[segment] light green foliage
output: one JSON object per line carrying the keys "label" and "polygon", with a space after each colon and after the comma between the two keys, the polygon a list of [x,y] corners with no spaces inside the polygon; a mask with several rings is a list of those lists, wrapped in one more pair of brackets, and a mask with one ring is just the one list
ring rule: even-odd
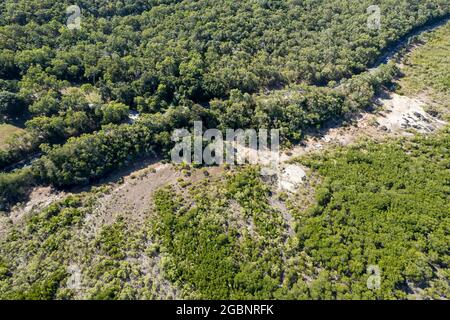
{"label": "light green foliage", "polygon": [[[160,249],[166,259],[165,264],[167,277],[185,289],[185,294],[197,298],[220,299],[270,299],[277,289],[281,275],[281,256],[280,245],[283,239],[281,217],[267,204],[268,188],[260,181],[258,169],[248,168],[230,176],[226,182],[210,182],[206,180],[190,188],[189,199],[182,198],[171,189],[160,190],[155,195],[155,203],[158,216],[154,223],[153,232],[160,244]],[[248,219],[256,230],[250,231],[244,230]],[[232,208],[232,202],[237,202],[242,208],[241,213]],[[243,223],[240,229],[235,223]],[[205,184],[210,184],[208,188],[204,188]]]}
{"label": "light green foliage", "polygon": [[0,150],[2,150],[7,149],[9,145],[8,142],[12,140],[17,136],[23,133],[23,131],[21,128],[8,124],[0,124]]}
{"label": "light green foliage", "polygon": [[[171,297],[174,293],[161,285],[164,281],[160,275],[149,276],[144,273],[144,268],[158,268],[158,262],[153,260],[139,261],[149,249],[144,224],[134,230],[129,222],[120,217],[92,231],[92,221],[88,222],[86,218],[95,216],[95,211],[97,195],[108,191],[102,188],[91,192],[69,197],[61,201],[55,202],[39,212],[35,212],[17,225],[7,225],[6,236],[0,240],[0,299],[72,299],[77,298],[102,299],[133,299],[144,298],[149,299]],[[75,287],[69,286],[69,281],[74,271],[79,272],[79,281]]]}
{"label": "light green foliage", "polygon": [[[406,298],[410,290],[420,295],[436,298],[448,298],[450,294],[448,283],[449,254],[448,249],[450,224],[449,171],[449,156],[450,138],[448,129],[437,137],[418,137],[414,139],[381,144],[369,142],[321,156],[314,156],[301,161],[324,175],[325,183],[316,191],[317,206],[305,212],[299,220],[297,232],[300,242],[300,248],[312,257],[316,266],[336,272],[327,279],[331,283],[330,294],[338,299],[351,298]],[[381,289],[372,293],[368,292],[366,286],[366,269],[367,265],[378,265],[382,271]]]}
{"label": "light green foliage", "polygon": [[450,23],[447,24],[434,32],[425,35],[421,40],[426,43],[416,49],[411,53],[406,62],[403,71],[405,76],[400,82],[401,88],[401,92],[407,95],[415,95],[424,94],[436,101],[434,103],[442,106],[441,110],[443,114],[448,114],[448,109],[450,106],[450,59],[449,55],[450,47]]}
{"label": "light green foliage", "polygon": [[[58,293],[65,285],[64,281],[68,275],[67,266],[62,262],[67,261],[71,258],[67,255],[70,251],[69,241],[75,236],[71,231],[74,226],[80,224],[86,211],[81,206],[81,199],[74,197],[70,197],[65,200],[51,205],[40,213],[30,218],[22,229],[12,231],[6,239],[1,241],[0,250],[3,261],[3,275],[0,280],[0,298],[5,299],[55,299]],[[21,256],[23,259],[16,258]]]}
{"label": "light green foliage", "polygon": [[[407,138],[385,143],[363,142],[355,146],[304,158],[300,161],[322,177],[316,185],[313,204],[307,209],[299,198],[284,194],[277,195],[261,180],[258,168],[248,167],[236,168],[216,177],[207,175],[197,182],[171,186],[156,191],[153,197],[155,211],[149,213],[148,223],[134,225],[123,216],[106,223],[91,234],[92,220],[84,217],[95,214],[96,196],[94,192],[57,202],[27,219],[23,226],[11,227],[8,237],[0,245],[0,297],[37,299],[83,297],[99,299],[128,299],[170,297],[158,279],[146,277],[147,263],[161,268],[160,275],[182,290],[179,297],[213,299],[382,299],[450,298],[448,282],[450,213],[449,198],[449,129],[434,136]],[[83,288],[77,292],[66,288],[67,269],[74,261],[82,268]],[[378,265],[381,271],[381,289],[368,289],[368,265]]]}
{"label": "light green foliage", "polygon": [[[450,293],[447,281],[449,273],[448,265],[449,261],[448,249],[450,224],[448,152],[443,152],[450,147],[449,132],[445,131],[437,137],[420,137],[381,144],[369,142],[323,155],[312,156],[301,161],[323,176],[324,181],[316,189],[316,204],[307,210],[296,209],[303,204],[290,203],[289,208],[294,219],[296,234],[287,238],[281,212],[268,205],[269,189],[260,181],[258,170],[246,169],[230,175],[225,183],[206,181],[191,189],[189,199],[170,189],[160,190],[155,197],[159,218],[155,223],[155,233],[160,242],[161,251],[166,257],[166,272],[169,279],[183,287],[195,297],[214,299],[234,298],[329,299],[363,299],[448,298]],[[368,274],[366,268],[376,264],[381,270],[381,288],[372,290],[367,287]],[[244,223],[234,224],[237,209]],[[238,209],[232,204],[234,200],[239,204]],[[247,229],[248,223],[249,218],[252,232]]]}
{"label": "light green foliage", "polygon": [[[329,0],[307,1],[164,0],[76,1],[82,10],[82,30],[69,30],[65,24],[67,1],[9,0],[0,1],[0,121],[10,121],[17,117],[26,124],[25,133],[11,139],[0,153],[0,169],[40,154],[31,167],[0,175],[0,210],[8,210],[12,204],[22,200],[36,183],[51,184],[57,187],[87,185],[143,156],[166,154],[172,145],[171,134],[175,128],[191,128],[193,121],[202,120],[205,127],[230,128],[279,128],[285,142],[301,140],[304,131],[334,118],[343,117],[370,106],[377,92],[391,85],[399,70],[392,63],[367,71],[390,46],[416,28],[449,16],[448,0],[401,1],[380,0],[383,27],[378,31],[367,29],[367,9],[374,1]],[[158,190],[154,195],[155,212],[150,212],[147,223],[133,225],[125,214],[109,220],[96,211],[96,191],[68,197],[24,217],[18,225],[7,225],[0,242],[0,299],[68,299],[75,298],[114,299],[163,298],[262,299],[449,298],[449,130],[432,137],[421,137],[379,144],[370,142],[301,160],[324,180],[315,191],[315,199],[297,203],[289,194],[277,195],[260,179],[258,168],[244,167],[231,171],[221,180],[208,176],[195,183],[180,180],[178,185]],[[411,55],[402,90],[417,93],[429,88],[448,101],[448,26],[427,38],[429,45]],[[367,289],[368,265],[378,265],[382,272],[381,290]],[[67,288],[70,265],[79,265],[83,280],[81,289]],[[130,109],[142,113],[134,124],[125,124]]]}

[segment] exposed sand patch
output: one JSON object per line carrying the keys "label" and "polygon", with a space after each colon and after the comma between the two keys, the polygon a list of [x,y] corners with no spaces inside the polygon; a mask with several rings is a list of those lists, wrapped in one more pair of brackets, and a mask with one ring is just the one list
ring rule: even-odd
{"label": "exposed sand patch", "polygon": [[9,217],[14,224],[16,224],[23,220],[23,218],[31,214],[36,211],[39,211],[56,201],[63,199],[67,195],[65,192],[56,190],[51,187],[47,186],[48,187],[38,187],[34,188],[29,196],[29,200],[24,204],[20,204],[13,207],[10,213]]}
{"label": "exposed sand patch", "polygon": [[423,133],[429,133],[434,131],[443,126],[445,122],[431,116],[424,111],[425,104],[422,101],[393,93],[386,99],[380,99],[380,102],[384,105],[384,110],[377,119],[377,121],[380,125],[382,129],[397,132],[403,132],[408,129],[413,129],[418,132]]}
{"label": "exposed sand patch", "polygon": [[[92,214],[87,216],[85,221],[90,227],[89,232],[91,236],[95,235],[102,226],[113,223],[119,216],[124,218],[131,223],[135,225],[141,225],[152,214],[153,208],[153,202],[152,200],[154,192],[167,185],[171,185],[176,184],[179,179],[192,183],[205,177],[203,171],[194,169],[190,171],[190,176],[186,176],[172,164],[155,163],[132,173],[124,177],[122,183],[113,185],[112,189],[98,198],[96,206]],[[219,175],[222,169],[217,167],[212,167],[207,169],[209,175]]]}
{"label": "exposed sand patch", "polygon": [[430,115],[423,109],[427,106],[423,101],[392,93],[388,97],[379,99],[378,102],[382,111],[373,113],[369,112],[363,112],[356,116],[357,121],[354,125],[345,127],[340,126],[336,127],[326,127],[317,132],[306,137],[303,143],[294,147],[290,150],[281,154],[281,162],[287,162],[293,158],[301,156],[310,153],[326,149],[332,146],[345,146],[355,142],[360,139],[366,137],[374,139],[381,139],[398,136],[411,135],[415,132],[424,134],[433,132],[443,127],[447,123]]}
{"label": "exposed sand patch", "polygon": [[[410,135],[414,132],[423,133],[430,133],[442,127],[446,122],[432,116],[423,110],[426,105],[423,101],[392,93],[387,97],[378,100],[383,110],[377,113],[364,112],[358,115],[356,123],[351,126],[326,127],[317,132],[306,137],[303,143],[281,153],[277,162],[279,166],[275,169],[271,161],[277,157],[269,151],[260,152],[246,146],[234,145],[240,155],[254,163],[262,164],[265,180],[275,182],[280,177],[279,185],[283,191],[296,192],[301,185],[306,179],[305,168],[288,164],[292,159],[309,153],[323,150],[335,146],[344,146],[355,142],[364,137],[380,139],[402,135]],[[93,220],[93,230],[97,230],[102,224],[114,221],[118,215],[130,215],[133,220],[142,221],[151,207],[151,196],[153,192],[164,185],[174,181],[184,176],[170,164],[154,163],[144,168],[133,172],[124,177],[122,184],[114,184],[112,191],[104,195],[99,199],[95,217],[86,217]],[[25,216],[67,196],[69,193],[57,191],[49,187],[34,188],[27,203],[15,207],[11,210],[10,218],[13,223],[17,223]],[[213,167],[207,170],[221,170]]]}
{"label": "exposed sand patch", "polygon": [[[153,203],[151,199],[154,193],[157,189],[166,185],[176,182],[178,178],[182,176],[181,172],[176,170],[171,164],[159,163],[143,164],[141,168],[125,175],[118,182],[111,184],[111,188],[106,192],[99,195],[92,213],[87,215],[83,224],[83,228],[79,230],[79,236],[83,239],[95,239],[104,226],[112,224],[120,217],[124,218],[130,232],[138,232],[146,222],[146,220],[152,213],[152,209]],[[126,260],[133,265],[137,267],[140,273],[147,279],[146,285],[151,286],[154,291],[161,297],[169,297],[176,298],[180,296],[179,290],[164,278],[160,262],[161,256],[156,254],[149,256],[145,254],[137,256],[127,256]],[[152,244],[148,239],[145,247],[150,247]],[[80,292],[79,298],[83,297],[84,292]]]}
{"label": "exposed sand patch", "polygon": [[304,169],[299,165],[294,164],[290,164],[285,166],[285,167],[281,169],[281,173],[279,178],[280,180],[279,184],[281,189],[287,191],[292,192],[296,192],[299,187],[303,184],[306,179],[306,173]]}
{"label": "exposed sand patch", "polygon": [[96,216],[91,215],[86,218],[86,222],[102,225],[112,223],[119,216],[128,216],[133,220],[143,220],[145,215],[151,207],[151,196],[155,190],[175,180],[182,175],[175,170],[171,164],[163,164],[157,163],[135,172],[123,178],[123,183],[114,185],[112,190],[98,199],[98,204],[94,211]]}
{"label": "exposed sand patch", "polygon": [[305,168],[296,164],[288,164],[292,159],[304,155],[338,146],[344,146],[354,143],[363,138],[370,138],[376,140],[382,140],[389,137],[394,138],[398,136],[412,135],[416,132],[424,134],[434,132],[447,123],[427,113],[423,108],[427,106],[423,101],[392,93],[384,98],[380,98],[377,102],[381,110],[377,112],[362,112],[355,116],[356,120],[352,126],[335,126],[329,125],[318,131],[308,135],[302,143],[280,154],[266,150],[260,151],[245,145],[234,143],[238,158],[246,158],[250,163],[259,164],[262,168],[261,174],[266,182],[272,184],[278,184],[279,191],[297,192],[307,178]]}

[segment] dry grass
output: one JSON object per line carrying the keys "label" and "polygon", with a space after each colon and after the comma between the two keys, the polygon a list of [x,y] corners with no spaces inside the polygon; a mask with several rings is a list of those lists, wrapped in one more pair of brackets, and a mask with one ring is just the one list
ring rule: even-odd
{"label": "dry grass", "polygon": [[403,70],[405,76],[400,82],[401,89],[399,93],[409,96],[417,96],[426,97],[427,102],[433,105],[441,106],[442,111],[446,111],[450,105],[450,43],[450,22],[434,32],[425,35],[425,39],[426,43],[412,51],[407,58]]}
{"label": "dry grass", "polygon": [[7,145],[7,140],[8,142],[9,138],[16,134],[18,134],[22,132],[24,132],[24,130],[15,126],[8,124],[1,124],[0,127],[0,149],[4,149]]}

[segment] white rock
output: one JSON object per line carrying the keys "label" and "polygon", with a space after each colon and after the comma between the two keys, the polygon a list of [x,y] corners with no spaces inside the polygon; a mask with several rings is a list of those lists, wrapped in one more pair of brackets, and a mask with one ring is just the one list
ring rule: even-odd
{"label": "white rock", "polygon": [[292,164],[287,166],[282,170],[280,180],[280,187],[284,190],[291,192],[295,192],[298,188],[306,179],[306,173],[301,166],[297,165],[292,165]]}

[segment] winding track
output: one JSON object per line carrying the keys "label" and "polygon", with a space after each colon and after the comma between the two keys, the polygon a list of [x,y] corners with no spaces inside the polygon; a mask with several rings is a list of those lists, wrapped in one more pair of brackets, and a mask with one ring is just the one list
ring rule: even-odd
{"label": "winding track", "polygon": [[446,24],[450,19],[450,14],[447,15],[432,21],[422,26],[411,31],[401,38],[386,48],[386,52],[382,56],[378,58],[374,65],[370,66],[368,70],[376,69],[383,64],[385,64],[391,61],[395,58],[396,54],[406,47],[410,44],[412,39],[424,33],[432,31]]}

